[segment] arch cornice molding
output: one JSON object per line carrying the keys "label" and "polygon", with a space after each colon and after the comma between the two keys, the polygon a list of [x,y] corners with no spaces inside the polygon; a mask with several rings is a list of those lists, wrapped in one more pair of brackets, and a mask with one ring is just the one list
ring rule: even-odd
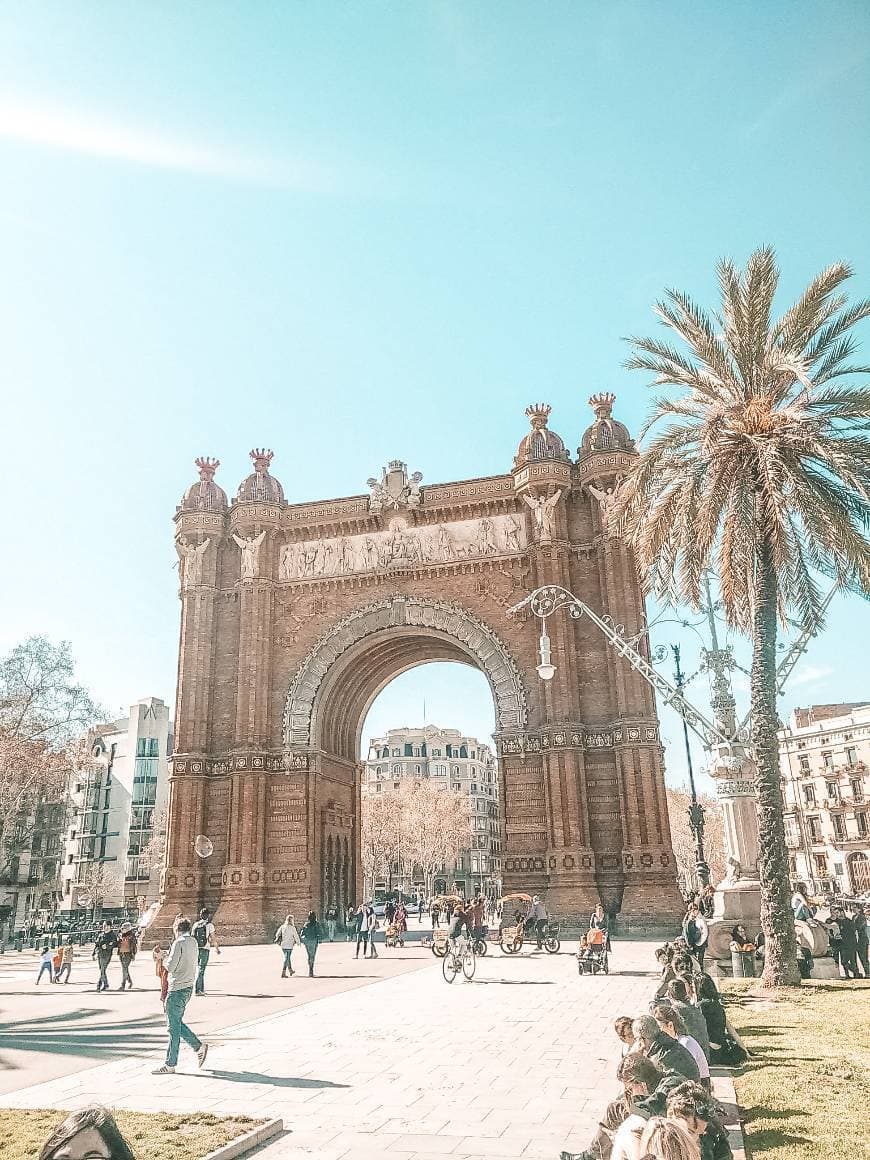
{"label": "arch cornice molding", "polygon": [[318,700],[323,683],[335,663],[350,649],[369,637],[404,627],[417,628],[440,635],[456,644],[487,677],[494,696],[498,732],[524,730],[528,712],[527,697],[521,674],[506,645],[490,627],[460,604],[400,595],[362,606],[334,624],[309,651],[300,664],[290,684],[283,718],[283,741],[286,752],[315,748]]}

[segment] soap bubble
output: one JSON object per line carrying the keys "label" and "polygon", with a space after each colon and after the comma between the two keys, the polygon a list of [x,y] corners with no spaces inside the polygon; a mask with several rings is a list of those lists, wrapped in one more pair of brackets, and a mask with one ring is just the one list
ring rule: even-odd
{"label": "soap bubble", "polygon": [[213,854],[214,848],[213,842],[205,835],[201,834],[196,836],[194,844],[195,851],[200,858],[208,858]]}
{"label": "soap bubble", "polygon": [[140,930],[145,930],[151,925],[159,913],[161,906],[160,902],[156,901],[140,914],[137,923]]}

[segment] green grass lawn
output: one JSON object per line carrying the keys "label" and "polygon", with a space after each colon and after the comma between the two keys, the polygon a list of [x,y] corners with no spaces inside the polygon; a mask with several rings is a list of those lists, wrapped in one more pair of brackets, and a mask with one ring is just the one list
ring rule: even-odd
{"label": "green grass lawn", "polygon": [[[187,1116],[162,1113],[152,1114],[118,1111],[115,1118],[138,1160],[199,1160],[213,1150],[265,1121],[242,1117],[220,1117],[203,1113]],[[53,1110],[0,1109],[0,1152],[4,1160],[34,1160],[51,1131],[65,1118],[66,1113]]]}
{"label": "green grass lawn", "polygon": [[815,981],[809,980],[798,989],[753,994],[752,983],[729,982],[723,989],[729,1019],[752,1053],[749,1062],[735,1074],[736,1097],[743,1113],[748,1155],[766,1160],[853,1160],[870,1155],[867,1117],[870,1106],[870,981]]}

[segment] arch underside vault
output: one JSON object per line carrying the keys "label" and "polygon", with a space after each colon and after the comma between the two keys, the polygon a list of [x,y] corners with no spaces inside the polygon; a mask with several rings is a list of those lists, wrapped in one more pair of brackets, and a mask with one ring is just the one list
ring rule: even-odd
{"label": "arch underside vault", "polygon": [[284,719],[284,747],[289,751],[309,751],[313,749],[354,765],[358,761],[361,730],[369,707],[383,688],[399,674],[429,661],[456,661],[482,670],[494,695],[498,730],[523,729],[527,715],[526,697],[519,672],[503,643],[489,628],[462,607],[445,603],[402,596],[365,607],[337,624],[304,659],[290,687]]}

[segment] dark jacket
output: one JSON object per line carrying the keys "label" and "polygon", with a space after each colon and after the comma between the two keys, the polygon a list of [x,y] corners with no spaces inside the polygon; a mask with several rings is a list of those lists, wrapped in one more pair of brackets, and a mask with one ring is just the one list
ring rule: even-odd
{"label": "dark jacket", "polygon": [[[671,1072],[664,1076],[654,1092],[650,1096],[633,1099],[630,1111],[646,1119],[665,1115],[667,1099],[673,1090],[685,1081],[685,1076]],[[701,1160],[731,1160],[732,1154],[725,1130],[720,1123],[710,1122],[700,1142]]]}
{"label": "dark jacket", "polygon": [[690,1080],[698,1081],[700,1077],[698,1066],[690,1052],[677,1041],[665,1033],[660,1031],[646,1053],[649,1059],[663,1072],[673,1071]]}
{"label": "dark jacket", "polygon": [[699,1004],[700,1009],[703,1015],[708,1035],[708,1042],[719,1047],[724,1046],[726,1035],[726,1015],[724,1007],[718,999],[702,999]]}
{"label": "dark jacket", "polygon": [[114,950],[118,944],[118,938],[113,929],[107,932],[102,932],[96,937],[92,957],[93,958],[95,954],[101,957],[110,958]]}
{"label": "dark jacket", "polygon": [[856,931],[854,921],[846,915],[837,920],[839,924],[841,937],[841,947],[842,951],[855,953],[857,945]]}
{"label": "dark jacket", "polygon": [[668,1001],[681,1017],[686,1027],[686,1032],[698,1042],[708,1060],[710,1053],[710,1040],[704,1014],[699,1007],[687,1002],[670,998]]}
{"label": "dark jacket", "polygon": [[307,920],[300,931],[300,937],[303,943],[307,946],[317,946],[323,939],[323,934],[319,924],[316,920],[313,921]]}

